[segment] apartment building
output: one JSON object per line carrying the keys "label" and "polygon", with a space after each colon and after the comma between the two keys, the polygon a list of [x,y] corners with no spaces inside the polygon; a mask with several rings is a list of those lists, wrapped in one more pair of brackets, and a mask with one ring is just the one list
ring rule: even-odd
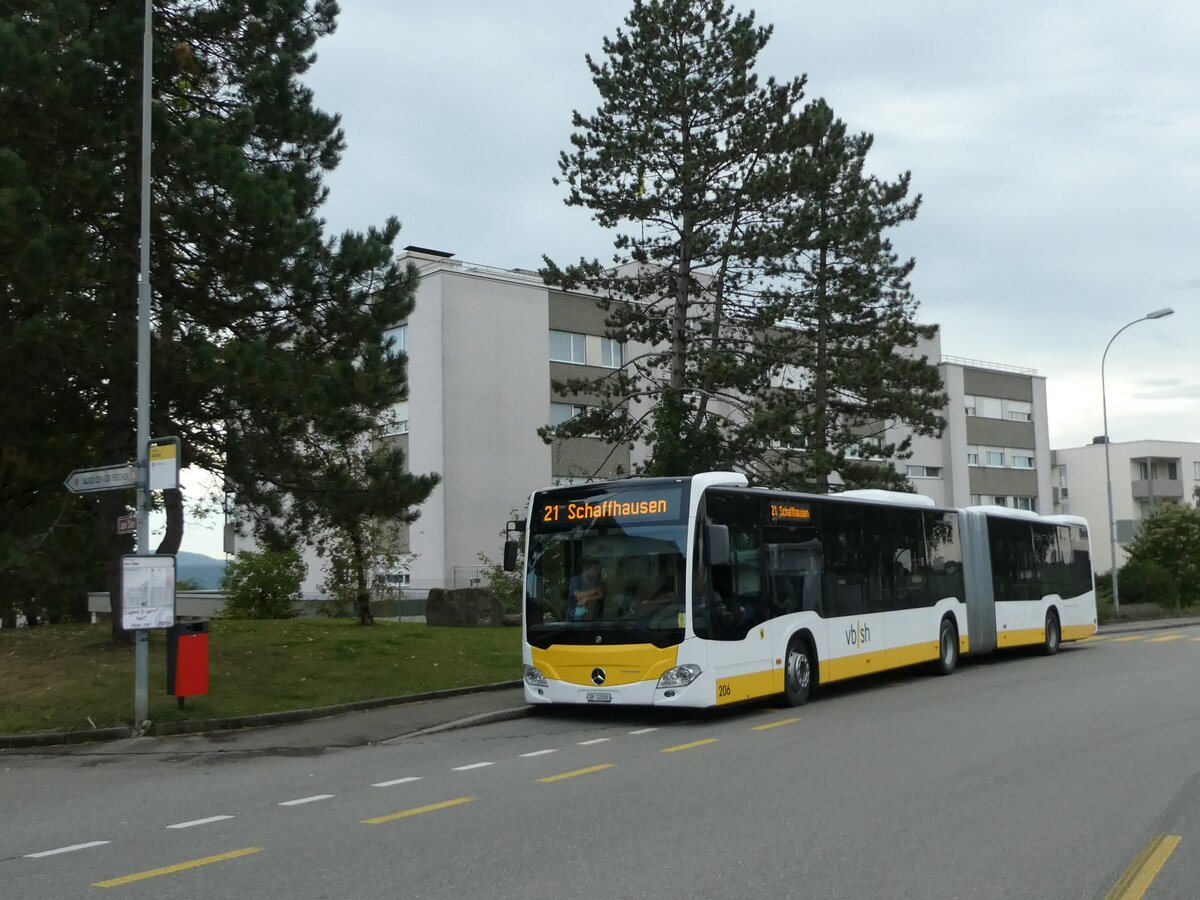
{"label": "apartment building", "polygon": [[[415,589],[472,584],[479,574],[481,553],[499,559],[504,526],[515,510],[521,516],[532,491],[549,484],[615,477],[634,471],[645,456],[644,446],[612,445],[587,437],[543,443],[538,428],[567,420],[600,399],[585,395],[556,397],[551,383],[574,377],[601,377],[646,348],[622,345],[605,337],[605,313],[592,296],[549,288],[534,271],[468,264],[440,251],[408,246],[398,262],[415,264],[422,276],[412,317],[389,331],[392,346],[407,352],[409,399],[395,408],[380,437],[403,448],[411,471],[441,473],[442,480],[403,539],[408,565],[401,582]],[[1048,504],[1050,477],[1044,380],[1030,370],[941,356],[940,333],[914,350],[938,366],[950,398],[944,414],[949,424],[942,438],[914,438],[912,459],[898,464],[917,491],[944,505],[992,503],[1042,511]],[[315,592],[323,578],[320,560],[312,556],[304,589]],[[238,550],[252,545],[252,539],[239,539]]]}
{"label": "apartment building", "polygon": [[[1162,503],[1193,503],[1200,483],[1200,443],[1139,440],[1109,444],[1115,529],[1121,565],[1126,561],[1125,548],[1137,534],[1140,521]],[[1100,437],[1091,444],[1081,447],[1054,450],[1052,455],[1054,512],[1085,516],[1091,524],[1093,564],[1097,572],[1111,569],[1112,559],[1108,521],[1104,438]]]}
{"label": "apartment building", "polygon": [[[1051,505],[1051,468],[1045,379],[1032,369],[941,354],[940,331],[913,349],[914,355],[927,357],[938,369],[949,401],[942,413],[947,425],[940,438],[913,436],[912,457],[896,464],[908,477],[916,491],[948,506],[995,505],[1048,513]],[[889,442],[904,437],[905,431],[898,428],[887,433]]]}

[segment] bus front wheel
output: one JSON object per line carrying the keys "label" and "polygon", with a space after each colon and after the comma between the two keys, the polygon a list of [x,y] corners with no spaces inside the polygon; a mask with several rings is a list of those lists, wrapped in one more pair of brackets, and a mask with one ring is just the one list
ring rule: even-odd
{"label": "bus front wheel", "polygon": [[949,675],[954,672],[957,664],[959,651],[957,630],[953,622],[948,618],[944,618],[941,622],[939,634],[939,658],[935,668],[938,675]]}
{"label": "bus front wheel", "polygon": [[789,645],[785,659],[784,698],[789,706],[800,706],[807,702],[811,694],[815,673],[814,657],[806,641],[800,638],[793,638]]}
{"label": "bus front wheel", "polygon": [[1047,615],[1045,627],[1045,633],[1044,642],[1041,649],[1044,655],[1053,655],[1058,651],[1061,640],[1061,629],[1057,614],[1053,609]]}

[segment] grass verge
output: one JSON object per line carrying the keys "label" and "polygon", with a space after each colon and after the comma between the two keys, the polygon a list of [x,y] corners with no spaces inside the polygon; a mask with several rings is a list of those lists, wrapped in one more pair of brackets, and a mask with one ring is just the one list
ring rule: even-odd
{"label": "grass verge", "polygon": [[[278,621],[213,620],[209,640],[210,694],[188,699],[185,710],[177,711],[175,698],[165,693],[166,639],[162,632],[152,632],[150,656],[149,717],[154,721],[235,716],[306,708],[510,680],[520,677],[520,628],[487,629],[436,628],[421,624],[382,622],[367,628],[347,620],[294,619]],[[112,646],[107,625],[62,625],[0,631],[0,735],[129,724],[133,711],[133,648]]]}

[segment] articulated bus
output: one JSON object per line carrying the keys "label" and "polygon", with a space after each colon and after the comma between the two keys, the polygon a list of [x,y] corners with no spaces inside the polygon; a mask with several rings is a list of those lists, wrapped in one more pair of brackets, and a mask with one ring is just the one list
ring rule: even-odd
{"label": "articulated bus", "polygon": [[1062,642],[1082,639],[1095,633],[1097,617],[1086,520],[1075,516],[1049,516],[999,507],[941,508],[919,495],[882,491],[813,495],[753,488],[737,473],[705,473],[686,478],[640,478],[542,490],[532,494],[526,528],[523,678],[527,703],[587,703],[709,707],[777,694],[791,705],[802,705],[818,685],[920,663],[943,675],[953,672],[960,656],[1031,644],[1052,655]]}

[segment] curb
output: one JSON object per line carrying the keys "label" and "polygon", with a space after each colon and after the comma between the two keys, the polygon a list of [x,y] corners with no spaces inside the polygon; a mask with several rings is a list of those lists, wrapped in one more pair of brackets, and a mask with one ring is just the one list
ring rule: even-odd
{"label": "curb", "polygon": [[379,742],[385,745],[397,743],[408,739],[431,735],[497,722],[512,720],[527,717],[533,714],[535,710],[534,706],[527,705],[482,713],[449,722],[402,734]]}
{"label": "curb", "polygon": [[129,726],[116,726],[84,731],[46,732],[12,735],[0,735],[0,750],[9,749],[21,749],[124,739],[133,736],[133,729]]}
{"label": "curb", "polygon": [[[223,718],[190,720],[175,722],[153,723],[141,734],[156,737],[269,726],[301,722],[353,712],[472,694],[516,688],[522,685],[521,679],[483,685],[447,689],[393,697],[351,702],[321,707]],[[138,736],[129,725],[85,731],[47,732],[24,735],[0,735],[0,749],[13,749],[121,739]],[[467,727],[475,722],[465,719],[434,728]],[[469,719],[482,719],[478,716]]]}
{"label": "curb", "polygon": [[1148,620],[1137,620],[1126,622],[1112,622],[1098,627],[1097,634],[1109,634],[1142,631],[1154,631],[1188,627],[1200,625],[1200,617],[1183,620],[1178,619]]}

